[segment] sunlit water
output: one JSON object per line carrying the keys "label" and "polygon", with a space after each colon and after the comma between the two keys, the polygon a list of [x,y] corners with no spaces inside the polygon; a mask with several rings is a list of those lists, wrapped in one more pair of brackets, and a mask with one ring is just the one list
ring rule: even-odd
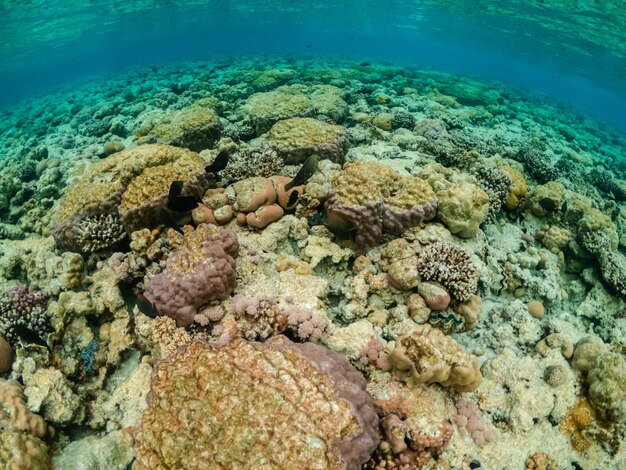
{"label": "sunlit water", "polygon": [[404,1],[328,1],[306,2],[272,1],[107,1],[33,1],[0,1],[0,106],[58,86],[93,77],[106,76],[123,69],[166,63],[180,59],[235,57],[254,54],[290,56],[335,56],[367,60],[383,60],[400,64],[500,80],[508,84],[545,95],[626,129],[626,79],[625,9],[622,1]]}

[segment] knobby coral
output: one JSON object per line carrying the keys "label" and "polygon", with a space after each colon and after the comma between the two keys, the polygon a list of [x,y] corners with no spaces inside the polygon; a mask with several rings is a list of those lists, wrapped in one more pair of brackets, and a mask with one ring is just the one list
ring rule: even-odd
{"label": "knobby coral", "polygon": [[169,316],[175,319],[178,326],[188,326],[192,324],[198,308],[210,301],[226,298],[235,287],[236,282],[235,261],[239,248],[237,237],[231,230],[223,230],[211,225],[201,224],[194,230],[185,234],[182,245],[168,258],[164,271],[156,275],[147,283],[144,294],[159,314]]}

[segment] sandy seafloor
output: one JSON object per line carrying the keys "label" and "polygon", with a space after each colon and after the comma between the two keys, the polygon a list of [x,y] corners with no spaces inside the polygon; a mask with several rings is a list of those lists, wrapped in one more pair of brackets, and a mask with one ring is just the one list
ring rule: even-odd
{"label": "sandy seafloor", "polygon": [[[223,401],[210,401],[217,384],[268,423],[277,418],[244,378],[228,384],[220,373],[204,390],[174,384],[178,366],[197,378],[234,361],[241,374],[255,376],[255,362],[240,358],[251,353],[239,341],[263,341],[281,333],[296,343],[315,341],[346,357],[368,381],[364,408],[375,409],[369,444],[352,446],[366,456],[341,457],[353,468],[367,460],[364,468],[626,469],[623,439],[626,414],[626,262],[622,253],[626,243],[626,138],[594,120],[494,84],[443,74],[378,64],[257,58],[231,62],[184,63],[129,73],[22,103],[0,113],[0,337],[0,463],[11,469],[115,469],[136,468],[325,468],[338,468],[336,428],[324,433],[324,407],[315,405],[320,388],[294,412],[283,401],[278,415],[291,416],[254,455],[275,454],[254,464],[239,459],[260,426],[256,420],[225,415]],[[203,185],[192,179],[221,151],[230,153],[230,164],[210,191],[184,225],[185,236],[160,225],[170,181],[179,179],[191,193]],[[280,209],[269,175],[293,176],[312,153],[321,160],[294,207]],[[329,452],[320,461],[314,451],[307,464],[281,462],[276,448],[289,450],[309,428]],[[180,347],[196,338],[228,352],[184,365]],[[205,224],[217,220],[239,240],[238,256]],[[170,375],[163,373],[149,407],[147,399],[154,364],[166,357]],[[303,395],[302,357],[281,365]],[[172,256],[186,250],[187,276],[177,275]],[[277,373],[269,387],[278,396],[291,396]],[[162,315],[151,319],[151,309],[135,299],[143,293]],[[212,237],[208,248],[191,240],[204,231]],[[222,445],[219,467],[215,455],[201,454],[203,444],[207,450]],[[365,426],[353,408],[347,414],[357,428]],[[211,429],[211,415],[225,418]]]}

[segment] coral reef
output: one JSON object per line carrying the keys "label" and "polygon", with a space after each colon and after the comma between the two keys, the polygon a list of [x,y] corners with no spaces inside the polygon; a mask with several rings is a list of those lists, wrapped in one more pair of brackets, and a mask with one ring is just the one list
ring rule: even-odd
{"label": "coral reef", "polygon": [[[431,71],[345,60],[254,57],[180,63],[128,72],[18,104],[0,113],[0,375],[0,464],[10,468],[127,469],[136,458],[135,468],[239,467],[408,469],[425,468],[626,468],[624,437],[624,352],[626,345],[626,183],[623,177],[626,139],[607,126],[547,102],[530,99],[500,85]],[[179,213],[168,208],[169,187],[175,179],[183,182],[181,196],[193,209]]]}

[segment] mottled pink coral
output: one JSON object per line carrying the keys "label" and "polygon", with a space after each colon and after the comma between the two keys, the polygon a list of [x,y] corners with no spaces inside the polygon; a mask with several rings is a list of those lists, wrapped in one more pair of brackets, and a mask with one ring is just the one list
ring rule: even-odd
{"label": "mottled pink coral", "polygon": [[380,341],[373,336],[363,349],[359,352],[358,358],[361,363],[365,365],[370,365],[381,370],[386,371],[392,370],[388,358],[388,353]]}
{"label": "mottled pink coral", "polygon": [[159,314],[169,316],[176,320],[178,326],[188,326],[192,324],[198,308],[212,300],[224,299],[230,295],[236,284],[235,258],[238,253],[239,245],[235,233],[230,230],[222,230],[214,226],[201,224],[193,231],[185,233],[182,245],[168,258],[165,270],[155,276],[147,283],[144,294]]}
{"label": "mottled pink coral", "polygon": [[467,432],[478,446],[486,443],[495,441],[497,438],[497,433],[494,427],[487,426],[477,404],[472,402],[460,399],[456,402],[457,414],[453,417],[453,421],[458,425],[462,435]]}
{"label": "mottled pink coral", "polygon": [[328,320],[324,317],[304,307],[296,305],[289,305],[284,308],[284,312],[287,317],[288,328],[296,338],[305,341],[311,341],[315,342],[320,340],[328,327]]}

